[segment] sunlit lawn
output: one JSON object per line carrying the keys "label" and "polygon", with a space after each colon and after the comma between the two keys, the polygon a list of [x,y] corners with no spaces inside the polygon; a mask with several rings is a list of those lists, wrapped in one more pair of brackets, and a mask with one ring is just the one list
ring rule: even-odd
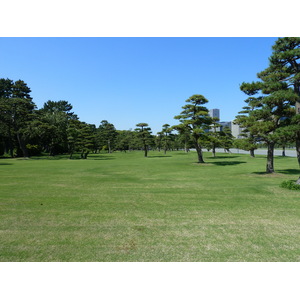
{"label": "sunlit lawn", "polygon": [[216,158],[211,158],[211,153],[205,153],[206,165],[196,164],[196,153],[170,152],[165,155],[161,152],[149,152],[149,158],[143,158],[143,152],[135,152],[90,155],[87,160],[74,159],[69,161],[68,157],[20,159],[0,159],[0,261],[300,261],[300,192],[279,188],[281,181],[299,178],[299,171],[296,158],[276,158],[275,163],[276,174],[268,175],[264,173],[266,160],[263,155],[253,159],[247,155],[227,154],[218,153]]}

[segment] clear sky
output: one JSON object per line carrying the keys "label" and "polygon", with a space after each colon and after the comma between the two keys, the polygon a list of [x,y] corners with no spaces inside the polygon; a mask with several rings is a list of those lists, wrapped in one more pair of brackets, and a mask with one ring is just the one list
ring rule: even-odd
{"label": "clear sky", "polygon": [[138,122],[147,122],[154,133],[161,130],[162,125],[166,123],[173,125],[178,123],[173,117],[180,113],[187,98],[194,94],[202,94],[209,100],[207,108],[219,108],[221,121],[232,121],[241,109],[247,96],[240,91],[239,86],[243,81],[247,82],[257,80],[256,74],[268,66],[268,58],[271,54],[273,45],[277,38],[251,37],[181,37],[84,37],[64,38],[14,37],[10,38],[2,37],[0,41],[0,78],[8,78],[15,81],[19,79],[24,80],[32,90],[31,94],[36,105],[41,108],[46,101],[50,100],[54,101],[65,100],[73,104],[73,111],[79,116],[80,120],[98,126],[103,119],[114,124],[116,128],[121,130],[134,129]]}

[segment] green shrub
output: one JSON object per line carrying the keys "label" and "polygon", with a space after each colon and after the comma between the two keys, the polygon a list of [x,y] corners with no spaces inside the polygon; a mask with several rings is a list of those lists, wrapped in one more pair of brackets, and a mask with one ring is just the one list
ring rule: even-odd
{"label": "green shrub", "polygon": [[41,151],[42,151],[41,147],[39,145],[35,145],[27,144],[26,147],[28,150],[30,156],[36,156],[41,155]]}
{"label": "green shrub", "polygon": [[292,190],[300,190],[300,185],[295,183],[295,181],[291,180],[287,181],[285,181],[281,183],[280,187],[285,188]]}

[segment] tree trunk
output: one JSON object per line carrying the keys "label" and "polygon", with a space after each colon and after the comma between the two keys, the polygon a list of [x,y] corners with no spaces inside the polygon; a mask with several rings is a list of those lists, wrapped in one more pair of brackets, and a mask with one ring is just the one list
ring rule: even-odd
{"label": "tree trunk", "polygon": [[296,139],[296,147],[297,159],[299,167],[300,167],[300,132],[297,132]]}
{"label": "tree trunk", "polygon": [[270,142],[269,144],[268,142],[267,159],[266,172],[269,173],[273,173],[274,171],[274,148],[275,144],[274,142]]}
{"label": "tree trunk", "polygon": [[196,149],[198,156],[198,163],[205,163],[203,159],[202,149],[200,145],[197,143],[195,143]]}
{"label": "tree trunk", "polygon": [[14,156],[13,145],[11,131],[9,127],[8,132],[8,144],[11,158],[15,157]]}
{"label": "tree trunk", "polygon": [[23,153],[23,157],[26,158],[28,158],[28,151],[23,140],[22,135],[21,137],[20,133],[17,132],[17,138],[21,149]]}
{"label": "tree trunk", "polygon": [[188,153],[187,141],[185,141],[185,146],[184,144],[185,152]]}
{"label": "tree trunk", "polygon": [[144,141],[144,157],[148,157],[147,156],[148,151],[146,143]]}
{"label": "tree trunk", "polygon": [[[296,135],[296,147],[297,159],[299,167],[300,167],[300,132],[298,131]],[[296,101],[295,107],[296,113],[296,114],[300,114],[300,102]],[[295,85],[294,88],[295,92],[300,96],[300,87],[297,85]]]}
{"label": "tree trunk", "polygon": [[214,145],[212,148],[212,157],[216,157],[216,149]]}
{"label": "tree trunk", "polygon": [[250,155],[253,159],[255,156],[254,152],[255,150],[254,149],[250,149]]}
{"label": "tree trunk", "polygon": [[[300,167],[300,131],[297,131],[296,136],[296,149],[297,159],[299,167]],[[299,97],[300,95],[300,87],[299,82],[298,84],[297,81],[294,84],[294,91]],[[300,101],[296,101],[295,106],[295,111],[296,115],[300,114]],[[299,71],[299,66],[297,63],[297,74]],[[300,177],[297,181],[297,184],[300,184]]]}
{"label": "tree trunk", "polygon": [[110,140],[108,140],[108,153],[111,153],[111,147]]}
{"label": "tree trunk", "polygon": [[285,151],[285,146],[283,146],[282,152],[282,156],[285,157],[286,156]]}

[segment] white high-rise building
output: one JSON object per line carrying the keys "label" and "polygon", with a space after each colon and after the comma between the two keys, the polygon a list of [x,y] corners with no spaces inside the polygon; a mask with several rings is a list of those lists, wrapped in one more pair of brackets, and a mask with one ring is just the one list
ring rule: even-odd
{"label": "white high-rise building", "polygon": [[215,117],[219,119],[220,121],[220,110],[218,109],[210,109],[209,112],[209,116],[213,118],[215,118]]}
{"label": "white high-rise building", "polygon": [[[233,136],[238,139],[243,138],[242,133],[243,129],[237,124],[234,124],[233,121],[228,122],[224,122],[218,121],[220,127],[215,130],[218,131],[223,131],[225,127],[229,127]],[[220,109],[210,109],[209,112],[209,116],[214,118],[215,117],[219,119],[220,121]]]}
{"label": "white high-rise building", "polygon": [[238,139],[243,138],[241,134],[242,134],[242,128],[237,124],[233,124],[235,123],[231,122],[231,132],[234,137]]}

